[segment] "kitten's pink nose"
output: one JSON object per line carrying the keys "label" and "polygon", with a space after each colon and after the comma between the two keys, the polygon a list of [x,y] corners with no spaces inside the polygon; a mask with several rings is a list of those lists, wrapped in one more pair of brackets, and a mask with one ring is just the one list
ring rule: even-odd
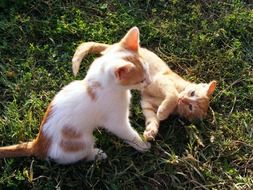
{"label": "kitten's pink nose", "polygon": [[182,102],[185,104],[189,103],[184,99],[182,99]]}
{"label": "kitten's pink nose", "polygon": [[187,99],[183,97],[182,97],[178,99],[178,102],[181,103],[188,105],[189,103]]}

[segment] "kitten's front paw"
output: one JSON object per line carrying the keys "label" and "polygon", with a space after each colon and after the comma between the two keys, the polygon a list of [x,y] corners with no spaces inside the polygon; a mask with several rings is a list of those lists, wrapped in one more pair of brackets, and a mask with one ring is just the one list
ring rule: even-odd
{"label": "kitten's front paw", "polygon": [[142,141],[140,145],[139,143],[139,150],[140,152],[144,152],[148,151],[151,147],[151,144],[150,143],[146,141]]}
{"label": "kitten's front paw", "polygon": [[146,129],[143,134],[143,135],[145,139],[145,140],[150,141],[154,141],[156,136],[158,132],[158,131],[157,127],[152,125],[148,125],[146,128]]}
{"label": "kitten's front paw", "polygon": [[149,150],[151,148],[151,144],[149,142],[143,141],[141,140],[143,139],[136,139],[130,142],[127,143],[137,150],[141,152],[145,152]]}
{"label": "kitten's front paw", "polygon": [[107,159],[107,154],[105,152],[101,152],[97,154],[96,157],[97,160],[102,160]]}
{"label": "kitten's front paw", "polygon": [[169,115],[163,107],[159,106],[157,113],[157,118],[161,121],[166,119]]}
{"label": "kitten's front paw", "polygon": [[86,158],[87,161],[98,160],[102,160],[107,158],[107,154],[102,150],[97,148],[94,148]]}

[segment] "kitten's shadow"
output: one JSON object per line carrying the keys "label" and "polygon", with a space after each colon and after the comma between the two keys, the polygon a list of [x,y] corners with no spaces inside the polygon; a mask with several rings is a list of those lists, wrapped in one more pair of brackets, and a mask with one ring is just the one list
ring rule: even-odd
{"label": "kitten's shadow", "polygon": [[197,140],[192,138],[198,137],[201,139],[199,130],[194,124],[185,119],[181,118],[177,116],[170,116],[169,118],[161,122],[158,134],[156,138],[156,143],[158,146],[162,146],[163,144],[169,146],[172,151],[177,155],[182,155],[186,153],[187,147],[190,142],[196,141]]}

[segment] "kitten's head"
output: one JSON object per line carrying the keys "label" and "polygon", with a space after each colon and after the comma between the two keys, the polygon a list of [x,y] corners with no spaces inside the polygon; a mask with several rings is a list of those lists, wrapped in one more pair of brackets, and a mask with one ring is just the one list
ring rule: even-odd
{"label": "kitten's head", "polygon": [[109,61],[113,64],[113,74],[115,78],[116,83],[129,89],[141,89],[151,83],[148,66],[143,60],[139,53],[140,46],[139,45],[139,29],[136,27],[132,27],[127,33],[120,41],[119,43],[114,44],[110,47],[105,50],[102,54],[105,56],[112,55]]}
{"label": "kitten's head", "polygon": [[179,115],[185,118],[190,120],[190,121],[203,118],[206,116],[208,109],[210,96],[212,95],[216,87],[216,81],[212,81],[209,83],[205,83],[195,84],[193,83],[187,86],[179,95],[177,111],[178,111]]}

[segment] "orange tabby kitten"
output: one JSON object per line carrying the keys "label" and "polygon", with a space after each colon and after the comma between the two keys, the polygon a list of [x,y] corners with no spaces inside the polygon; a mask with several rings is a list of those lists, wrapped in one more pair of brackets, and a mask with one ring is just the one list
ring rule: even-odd
{"label": "orange tabby kitten", "polygon": [[[172,114],[177,114],[191,121],[197,119],[201,119],[205,117],[207,113],[209,104],[209,99],[216,87],[216,81],[212,81],[209,83],[202,83],[198,84],[187,81],[171,70],[165,62],[152,52],[144,48],[140,48],[139,52],[149,67],[149,71],[152,78],[152,83],[143,90],[141,103],[146,122],[146,129],[144,132],[144,137],[148,140],[153,140],[158,132],[159,124],[160,121],[165,119]],[[87,42],[81,44],[76,51],[72,60],[72,68],[75,75],[76,75],[79,69],[80,63],[85,56],[89,53],[101,53],[103,54],[110,45],[101,43],[91,42]]]}

